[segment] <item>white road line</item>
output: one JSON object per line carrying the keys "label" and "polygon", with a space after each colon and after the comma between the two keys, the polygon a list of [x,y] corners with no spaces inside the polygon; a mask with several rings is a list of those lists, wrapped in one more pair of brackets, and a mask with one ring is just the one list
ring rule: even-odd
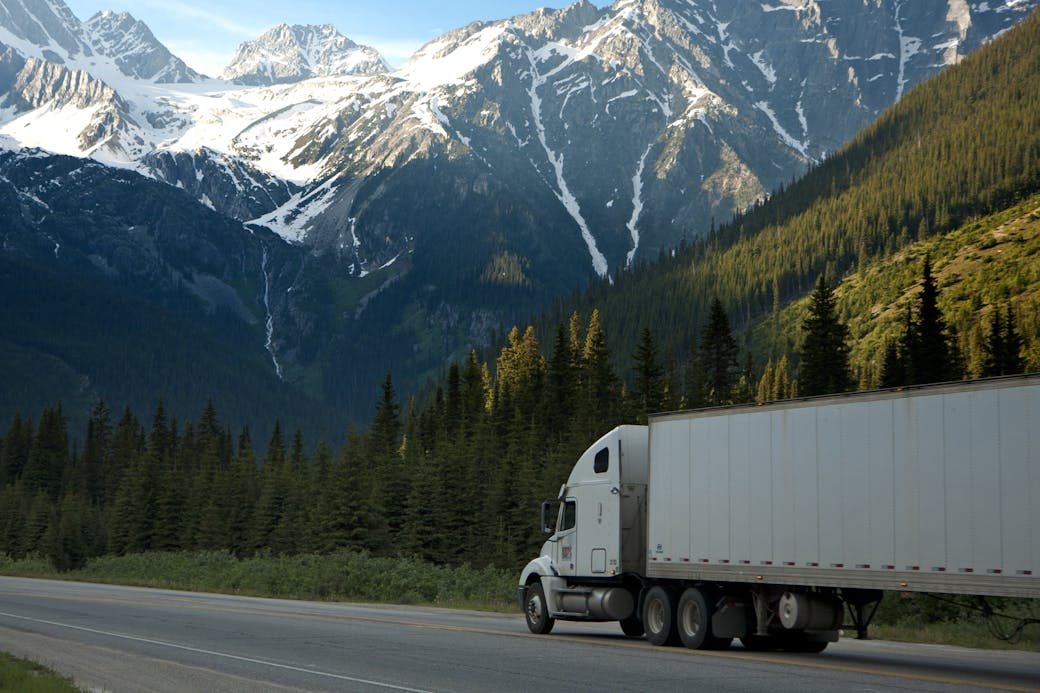
{"label": "white road line", "polygon": [[186,651],[293,671],[377,687],[412,693],[432,693],[424,689],[418,689],[312,669],[305,668],[259,659],[199,648],[120,633],[23,616],[0,611],[0,616],[31,622],[75,630]]}

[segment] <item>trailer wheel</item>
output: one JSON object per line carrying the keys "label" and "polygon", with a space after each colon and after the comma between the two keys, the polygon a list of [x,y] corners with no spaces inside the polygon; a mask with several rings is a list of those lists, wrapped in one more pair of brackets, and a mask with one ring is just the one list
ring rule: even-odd
{"label": "trailer wheel", "polygon": [[638,615],[634,614],[633,615],[625,619],[620,620],[620,625],[624,634],[629,637],[639,637],[645,634],[645,629]]}
{"label": "trailer wheel", "polygon": [[643,625],[646,631],[647,640],[655,645],[672,645],[677,644],[678,638],[675,625],[675,611],[673,597],[668,591],[658,586],[650,589],[644,601],[643,618]]}
{"label": "trailer wheel", "polygon": [[547,634],[552,630],[555,620],[550,616],[543,588],[540,582],[533,582],[527,586],[525,597],[525,617],[529,630],[536,634]]}

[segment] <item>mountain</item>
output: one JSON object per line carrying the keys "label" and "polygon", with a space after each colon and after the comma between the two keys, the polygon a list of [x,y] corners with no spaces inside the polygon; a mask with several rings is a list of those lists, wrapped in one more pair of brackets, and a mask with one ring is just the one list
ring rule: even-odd
{"label": "mountain", "polygon": [[12,48],[26,58],[37,58],[93,73],[102,80],[112,67],[121,75],[158,84],[198,82],[201,77],[168,51],[152,34],[146,25],[126,13],[100,12],[85,23],[81,22],[61,0],[8,0],[0,5],[0,43]]}
{"label": "mountain", "polygon": [[242,85],[259,86],[297,82],[314,77],[336,77],[356,75],[376,75],[390,71],[387,63],[373,48],[356,44],[341,34],[332,25],[306,26],[280,24],[257,39],[242,44],[222,74],[222,78]]}
{"label": "mountain", "polygon": [[911,297],[916,296],[924,254],[932,253],[950,321],[958,328],[970,367],[978,362],[979,340],[992,309],[1007,302],[1015,308],[1034,354],[1040,346],[1035,249],[1036,194],[1040,193],[1040,91],[1021,87],[1040,78],[1040,13],[1033,13],[1026,21],[942,74],[915,89],[840,150],[780,192],[719,228],[713,235],[650,266],[622,275],[613,287],[602,282],[576,302],[564,305],[549,321],[565,318],[571,310],[599,308],[611,342],[624,362],[634,351],[641,328],[648,326],[659,340],[659,351],[685,360],[705,321],[711,300],[720,297],[760,367],[769,359],[795,355],[803,306],[785,309],[786,305],[807,295],[821,272],[838,285],[843,317],[853,328],[855,364],[864,385],[876,385],[884,338],[893,335]]}
{"label": "mountain", "polygon": [[251,422],[254,434],[267,435],[277,415],[287,427],[309,431],[312,439],[341,436],[345,413],[306,395],[279,377],[278,331],[283,327],[271,308],[278,303],[270,288],[279,275],[299,272],[301,254],[264,229],[251,229],[206,208],[184,192],[125,170],[114,169],[86,160],[28,151],[0,153],[0,206],[6,219],[0,235],[0,291],[5,298],[0,314],[0,358],[4,366],[0,416],[33,415],[43,406],[62,400],[73,422],[79,422],[99,397],[116,409],[129,406],[145,417],[160,398],[175,417],[194,416],[209,398],[236,427]]}
{"label": "mountain", "polygon": [[161,83],[195,83],[202,77],[186,65],[157,40],[146,25],[125,12],[117,13],[105,11],[95,15],[83,25],[83,34],[97,53],[113,59],[123,74],[133,78]]}
{"label": "mountain", "polygon": [[[427,44],[399,69],[387,71],[332,28],[279,27],[241,50],[228,74],[258,86],[202,78],[168,82],[176,72],[132,68],[131,35],[146,35],[136,23],[104,12],[85,29],[59,0],[8,2],[0,19],[0,41],[8,45],[0,72],[11,105],[0,113],[0,135],[11,148],[37,147],[136,171],[193,197],[209,210],[280,235],[279,252],[297,258],[294,269],[270,277],[271,314],[279,328],[273,346],[287,381],[335,407],[364,417],[388,368],[407,388],[442,369],[446,359],[492,344],[509,325],[596,281],[626,283],[633,267],[701,237],[821,160],[910,89],[1021,20],[1038,1],[966,3],[962,0],[789,2],[621,0],[601,10],[588,2],[460,28]],[[372,68],[344,75],[353,55]]]}

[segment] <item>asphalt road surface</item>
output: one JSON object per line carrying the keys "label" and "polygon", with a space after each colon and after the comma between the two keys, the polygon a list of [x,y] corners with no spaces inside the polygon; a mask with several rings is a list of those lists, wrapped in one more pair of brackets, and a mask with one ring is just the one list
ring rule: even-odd
{"label": "asphalt road surface", "polygon": [[538,690],[655,691],[697,690],[718,691],[932,691],[988,689],[1040,691],[1040,654],[865,641],[843,640],[819,655],[744,652],[738,645],[724,653],[653,647],[641,639],[624,638],[617,624],[558,624],[550,636],[528,634],[522,616],[467,611],[292,601],[0,577],[0,649],[39,661],[68,676],[90,691],[283,691],[287,690],[430,691],[534,691]]}

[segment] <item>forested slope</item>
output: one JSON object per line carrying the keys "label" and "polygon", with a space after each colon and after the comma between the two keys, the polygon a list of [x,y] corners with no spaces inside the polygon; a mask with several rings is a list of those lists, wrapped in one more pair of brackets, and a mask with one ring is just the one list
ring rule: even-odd
{"label": "forested slope", "polygon": [[1040,26],[1040,16],[1035,13],[1021,25],[932,80],[917,87],[845,147],[797,181],[717,230],[709,239],[618,277],[614,285],[600,283],[574,304],[564,304],[545,322],[552,323],[576,308],[584,312],[598,306],[611,341],[621,354],[631,354],[641,328],[650,326],[666,353],[683,354],[705,319],[710,299],[719,296],[740,331],[808,292],[821,271],[834,279],[881,262],[914,242],[950,232],[972,218],[998,212],[1040,190]]}

